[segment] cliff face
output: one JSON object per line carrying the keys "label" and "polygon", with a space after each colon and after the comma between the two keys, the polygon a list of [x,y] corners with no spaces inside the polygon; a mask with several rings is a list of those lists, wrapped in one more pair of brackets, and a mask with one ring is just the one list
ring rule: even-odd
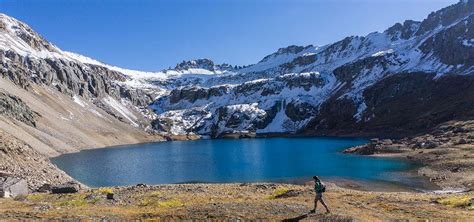
{"label": "cliff face", "polygon": [[351,121],[353,114],[356,110],[356,105],[350,100],[333,98],[322,104],[320,110],[320,115],[307,125],[307,133],[316,133],[328,135],[350,135],[356,133],[368,136],[408,136],[426,132],[439,124],[452,120],[471,120],[474,116],[472,98],[474,77],[470,75],[446,75],[434,80],[435,74],[421,73],[404,73],[387,77],[365,90],[363,94],[366,106],[366,110],[361,117],[364,121]]}

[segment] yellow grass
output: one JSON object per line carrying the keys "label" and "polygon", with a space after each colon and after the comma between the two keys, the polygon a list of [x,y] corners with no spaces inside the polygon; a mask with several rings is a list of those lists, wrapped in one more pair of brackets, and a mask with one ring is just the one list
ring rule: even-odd
{"label": "yellow grass", "polygon": [[58,203],[58,206],[62,206],[77,207],[86,206],[87,204],[87,202],[83,199],[75,199],[71,200],[65,201]]}
{"label": "yellow grass", "polygon": [[114,191],[110,188],[99,188],[98,191],[99,193],[106,194],[112,194],[113,192]]}
{"label": "yellow grass", "polygon": [[158,206],[168,208],[184,206],[184,202],[183,204],[180,200],[174,199],[173,200],[163,201],[158,203]]}
{"label": "yellow grass", "polygon": [[438,199],[437,201],[441,204],[454,207],[466,207],[470,206],[470,202],[474,197],[468,195],[465,195],[461,196],[453,196],[445,198]]}
{"label": "yellow grass", "polygon": [[44,196],[48,194],[30,194],[26,197],[27,200],[32,201],[39,201],[45,198],[46,197]]}
{"label": "yellow grass", "polygon": [[184,203],[181,201],[177,199],[166,200],[160,201],[162,200],[157,200],[153,198],[147,198],[140,203],[139,206],[144,207],[157,207],[170,208],[184,206]]}
{"label": "yellow grass", "polygon": [[161,195],[162,194],[158,191],[154,191],[150,193],[149,196],[152,197],[160,197]]}
{"label": "yellow grass", "polygon": [[290,191],[291,190],[285,187],[279,187],[281,188],[277,188],[273,193],[273,194],[268,197],[268,199],[274,199],[278,196],[282,195]]}

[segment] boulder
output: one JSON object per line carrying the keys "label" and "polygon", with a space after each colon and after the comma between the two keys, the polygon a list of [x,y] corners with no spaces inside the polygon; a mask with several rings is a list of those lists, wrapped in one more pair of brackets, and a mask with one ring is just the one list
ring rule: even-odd
{"label": "boulder", "polygon": [[429,141],[420,141],[416,143],[413,147],[414,148],[431,149],[438,147],[438,143],[433,141],[427,140]]}
{"label": "boulder", "polygon": [[52,193],[55,194],[72,193],[77,193],[80,189],[81,188],[80,184],[79,184],[75,182],[69,182],[58,186],[54,186],[51,190]]}
{"label": "boulder", "polygon": [[393,143],[394,142],[390,139],[385,139],[380,142],[384,145],[392,145]]}
{"label": "boulder", "polygon": [[369,143],[369,144],[353,147],[346,149],[343,151],[341,152],[348,154],[348,153],[362,155],[372,155],[376,153],[376,145],[373,143]]}
{"label": "boulder", "polygon": [[438,143],[433,141],[425,141],[427,142],[423,142],[421,145],[422,148],[431,149],[436,148],[438,145]]}
{"label": "boulder", "polygon": [[467,144],[467,141],[463,138],[459,139],[457,142],[457,144],[462,145],[463,144]]}
{"label": "boulder", "polygon": [[28,188],[27,181],[23,179],[19,179],[10,177],[0,177],[0,197],[5,198],[14,198],[28,195]]}
{"label": "boulder", "polygon": [[12,175],[13,174],[4,171],[0,171],[0,178],[2,178],[11,177]]}
{"label": "boulder", "polygon": [[37,193],[38,192],[46,193],[51,191],[52,190],[52,186],[49,184],[43,184],[42,186],[37,189]]}
{"label": "boulder", "polygon": [[452,130],[454,131],[451,132],[456,133],[463,133],[469,131],[467,130],[462,127],[458,127]]}

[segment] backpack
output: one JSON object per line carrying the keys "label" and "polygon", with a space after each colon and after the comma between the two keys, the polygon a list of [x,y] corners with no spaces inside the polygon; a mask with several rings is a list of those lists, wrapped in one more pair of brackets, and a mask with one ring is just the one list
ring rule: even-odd
{"label": "backpack", "polygon": [[325,192],[326,191],[326,187],[325,184],[322,183],[322,182],[318,182],[320,183],[320,188],[318,191],[316,184],[315,187],[316,192],[321,193]]}

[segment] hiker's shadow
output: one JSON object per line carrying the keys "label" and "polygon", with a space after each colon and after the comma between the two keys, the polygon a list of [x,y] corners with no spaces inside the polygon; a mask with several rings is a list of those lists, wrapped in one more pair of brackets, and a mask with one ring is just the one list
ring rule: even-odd
{"label": "hiker's shadow", "polygon": [[282,220],[284,222],[288,222],[299,221],[303,219],[307,218],[310,213],[307,213],[303,214],[299,216],[292,218],[290,218]]}

